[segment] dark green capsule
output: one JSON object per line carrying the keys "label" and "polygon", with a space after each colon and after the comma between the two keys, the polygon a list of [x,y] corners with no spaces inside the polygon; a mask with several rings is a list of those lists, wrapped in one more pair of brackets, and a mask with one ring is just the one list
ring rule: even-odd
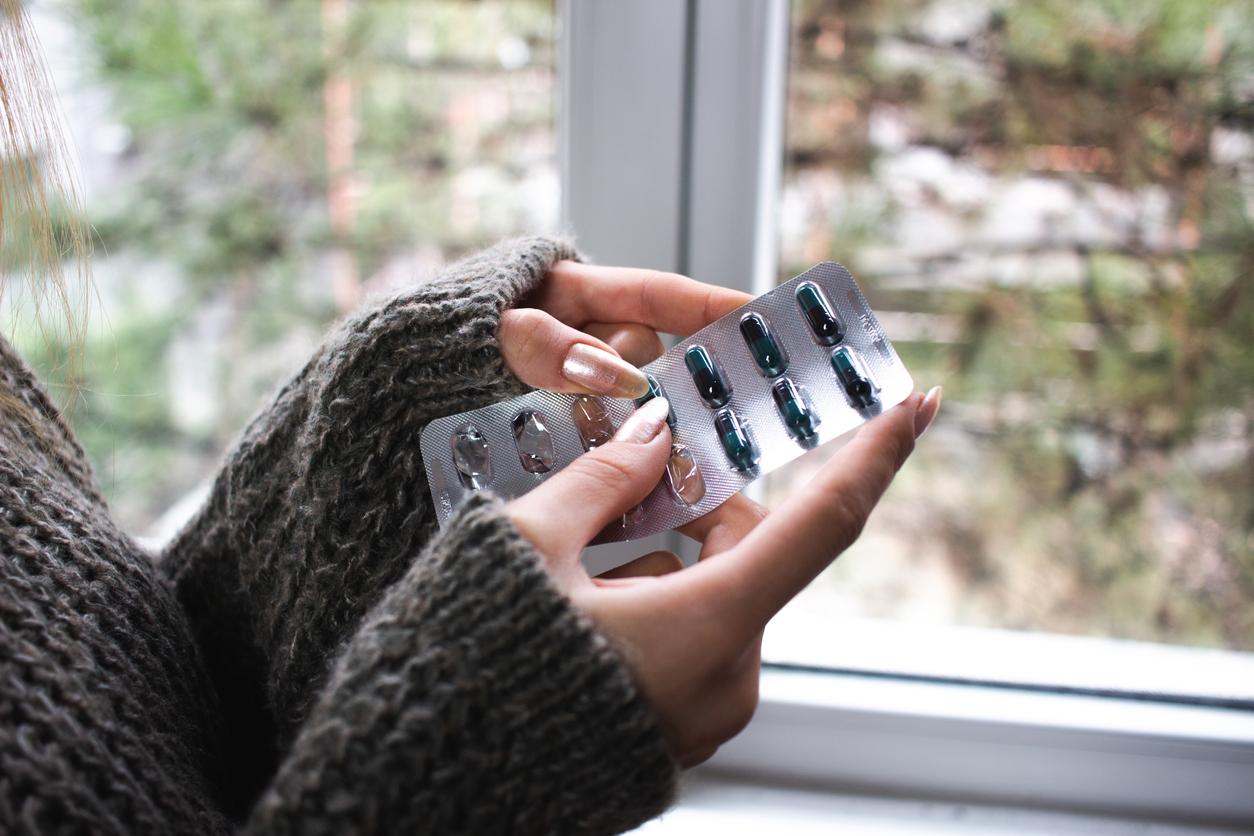
{"label": "dark green capsule", "polygon": [[794,382],[787,378],[781,378],[772,385],[771,392],[778,411],[786,426],[793,435],[801,439],[809,439],[815,435],[815,415],[806,403]]}
{"label": "dark green capsule", "polygon": [[716,360],[704,346],[694,345],[685,352],[685,364],[702,399],[711,407],[716,408],[724,406],[731,397],[732,389]]}
{"label": "dark green capsule", "polygon": [[[649,401],[656,397],[667,397],[665,391],[659,382],[652,374],[645,373],[649,384],[649,391],[634,401],[637,407],[642,406]],[[676,417],[674,412],[673,405],[668,405],[668,415],[667,422],[673,431],[676,425]]]}
{"label": "dark green capsule", "polygon": [[729,409],[724,409],[716,413],[714,421],[720,441],[729,460],[738,470],[750,470],[754,468],[759,458],[759,452],[735,414]]}
{"label": "dark green capsule", "polygon": [[832,351],[831,363],[836,376],[851,401],[859,408],[867,408],[875,404],[878,388],[863,369],[861,363],[848,348],[842,347]]}
{"label": "dark green capsule", "polygon": [[775,377],[784,373],[788,367],[788,356],[775,338],[766,320],[757,313],[750,313],[741,318],[739,327],[743,338],[762,374],[768,377]]}
{"label": "dark green capsule", "polygon": [[845,335],[844,328],[819,286],[811,282],[804,282],[798,286],[795,294],[798,304],[804,315],[815,338],[819,344],[827,346],[834,345],[842,341]]}

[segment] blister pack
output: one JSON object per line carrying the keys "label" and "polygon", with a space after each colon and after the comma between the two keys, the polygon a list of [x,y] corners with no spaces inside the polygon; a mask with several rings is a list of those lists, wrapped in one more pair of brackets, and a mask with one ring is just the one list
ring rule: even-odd
{"label": "blister pack", "polygon": [[670,400],[673,443],[665,476],[646,499],[601,533],[598,542],[629,540],[672,529],[708,513],[751,482],[813,448],[843,434],[908,397],[914,384],[849,271],[837,263],[823,262],[698,331],[643,368],[650,378],[651,393],[635,401],[536,390],[514,399],[431,421],[420,435],[421,451],[439,523],[444,525],[463,498],[480,489],[508,498],[519,496],[538,486],[586,451],[607,442],[630,412],[659,393]]}

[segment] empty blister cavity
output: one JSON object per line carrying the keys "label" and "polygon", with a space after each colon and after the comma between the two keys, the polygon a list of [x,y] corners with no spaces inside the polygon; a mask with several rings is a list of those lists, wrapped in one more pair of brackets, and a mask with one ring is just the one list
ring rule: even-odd
{"label": "empty blister cavity", "polygon": [[643,504],[638,504],[622,515],[619,522],[623,530],[629,530],[640,523],[645,518],[645,510]]}
{"label": "empty blister cavity", "polygon": [[585,451],[589,451],[606,443],[613,438],[614,428],[609,414],[599,399],[585,395],[577,395],[571,407],[572,417]]}
{"label": "empty blister cavity", "polygon": [[[634,401],[637,407],[643,406],[646,403],[656,397],[666,397],[665,391],[658,380],[651,374],[645,373],[649,384],[649,391],[644,395]],[[676,425],[676,416],[672,405],[670,405],[668,412],[667,422],[673,431]]]}
{"label": "empty blister cavity", "polygon": [[593,540],[591,544],[597,544],[618,541],[631,534],[634,529],[645,520],[647,516],[644,503],[636,505],[614,519],[605,526]]}
{"label": "empty blister cavity", "polygon": [[668,485],[675,498],[689,506],[695,505],[704,498],[706,491],[705,481],[698,465],[689,448],[682,444],[673,444],[666,468]]}
{"label": "empty blister cavity", "polygon": [[732,390],[722,369],[709,350],[701,345],[694,345],[687,349],[684,356],[684,362],[700,395],[707,405],[713,408],[723,407],[731,397]]}
{"label": "empty blister cavity", "polygon": [[844,339],[845,329],[820,287],[812,282],[800,283],[795,292],[796,300],[816,341],[821,345],[828,346],[835,345]]}
{"label": "empty blister cavity", "polygon": [[845,346],[832,351],[831,362],[834,373],[851,402],[857,407],[863,409],[871,407],[876,401],[879,388],[864,367],[860,358]]}
{"label": "empty blister cavity", "polygon": [[789,359],[786,352],[775,337],[766,318],[756,313],[749,313],[740,319],[739,330],[760,372],[767,377],[776,377],[787,371]]}
{"label": "empty blister cavity", "polygon": [[488,442],[482,432],[472,423],[468,422],[457,429],[450,438],[450,444],[454,466],[463,485],[473,490],[481,490],[492,480],[492,467]]}
{"label": "empty blister cavity", "polygon": [[771,393],[778,412],[783,422],[793,436],[803,441],[814,437],[818,423],[818,417],[811,408],[798,386],[790,378],[781,378],[772,385]]}
{"label": "empty blister cavity", "polygon": [[731,409],[724,409],[715,414],[714,422],[719,440],[728,459],[737,470],[747,471],[753,469],[760,457],[756,446],[750,437],[745,426]]}
{"label": "empty blister cavity", "polygon": [[553,467],[555,459],[552,439],[543,417],[537,411],[525,410],[516,414],[512,422],[512,430],[516,448],[522,466],[528,473],[539,474],[549,472]]}

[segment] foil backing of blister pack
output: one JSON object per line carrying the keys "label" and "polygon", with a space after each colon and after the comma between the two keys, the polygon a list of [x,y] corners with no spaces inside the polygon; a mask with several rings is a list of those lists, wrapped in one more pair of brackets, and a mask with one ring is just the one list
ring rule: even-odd
{"label": "foil backing of blister pack", "polygon": [[[839,264],[824,261],[684,339],[643,369],[659,381],[675,412],[674,442],[688,447],[705,480],[705,497],[691,506],[680,501],[668,487],[666,475],[638,509],[602,532],[598,543],[634,539],[676,528],[709,512],[750,483],[819,445],[838,437],[908,397],[914,384],[849,271]],[[480,488],[509,499],[529,492],[585,452],[572,412],[577,396],[536,390],[517,398],[431,421],[421,434],[421,451],[439,523],[443,526],[464,498]],[[715,356],[731,389],[729,407],[746,427],[760,454],[756,468],[738,471],[729,460],[713,423],[717,411],[702,399],[685,364],[685,353],[693,345],[702,345]],[[513,431],[514,417],[527,410],[540,414],[552,442],[554,463],[547,473],[529,473],[518,454]],[[767,378],[759,369],[739,329],[742,318],[753,311],[764,317],[789,358],[783,374]],[[784,376],[800,387],[819,420],[814,437],[802,443],[789,432],[771,395],[771,385]],[[842,341],[820,346],[798,304],[795,290],[805,281],[818,285],[845,328]],[[476,489],[464,483],[453,460],[452,439],[469,423],[481,433],[491,461],[492,476]],[[837,378],[831,362],[832,352],[841,347],[851,350],[880,390],[872,407],[857,409]],[[615,428],[637,407],[632,401],[599,397]]]}

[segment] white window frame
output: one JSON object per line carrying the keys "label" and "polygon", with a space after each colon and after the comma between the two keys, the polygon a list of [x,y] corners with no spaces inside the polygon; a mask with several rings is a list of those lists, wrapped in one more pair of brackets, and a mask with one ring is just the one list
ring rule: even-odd
{"label": "white window frame", "polygon": [[[1073,652],[1084,652],[1093,668],[1126,669],[1135,646],[1033,635],[1020,643],[1002,636],[1004,658],[1028,649],[1053,662],[1017,675],[941,676],[934,670],[910,676],[875,670],[810,671],[768,666],[762,677],[762,704],[751,725],[704,768],[757,779],[909,795],[1045,806],[1174,820],[1254,826],[1254,672],[1249,661],[1171,647],[1179,686],[1144,688],[1091,689],[1065,680]],[[787,75],[789,0],[559,0],[559,146],[564,224],[597,261],[672,270],[757,293],[772,287],[776,268],[776,225]],[[590,567],[613,565],[650,547],[683,548],[674,534],[603,551],[589,558]],[[944,636],[941,645],[978,641],[958,631]],[[1227,681],[1235,673],[1251,673],[1251,681]],[[1199,697],[1188,698],[1199,682],[1208,683]]]}

